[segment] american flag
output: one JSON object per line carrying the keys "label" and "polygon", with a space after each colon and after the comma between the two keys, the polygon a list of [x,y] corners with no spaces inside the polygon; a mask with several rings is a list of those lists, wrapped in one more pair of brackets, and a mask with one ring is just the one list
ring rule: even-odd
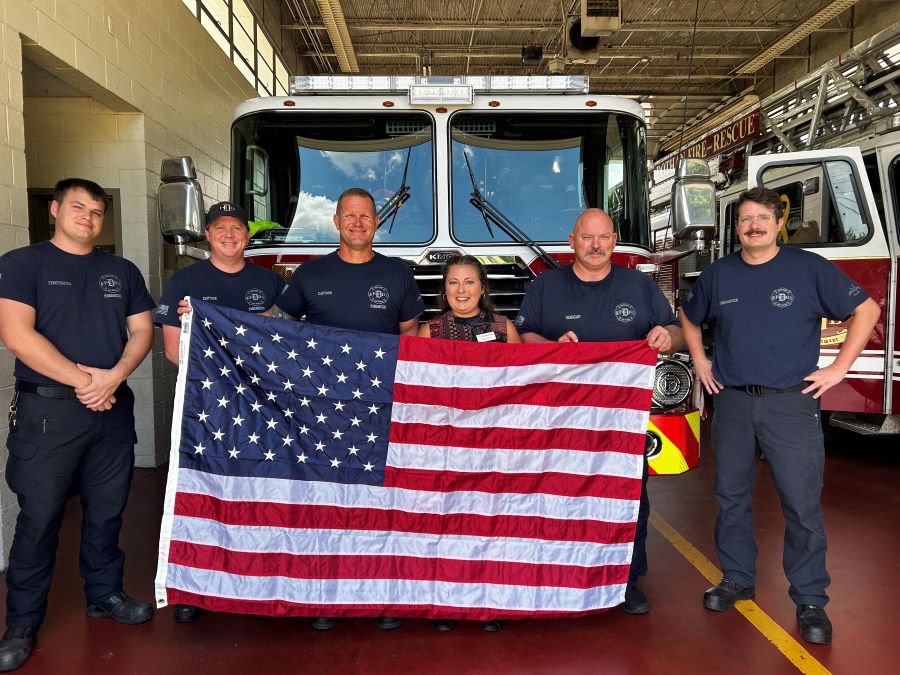
{"label": "american flag", "polygon": [[275,615],[489,619],[574,616],[614,606],[623,601],[639,504],[643,452],[656,355],[644,342],[519,345],[457,342],[357,332],[257,316],[195,301],[183,322],[169,473],[156,582],[157,604],[186,603],[221,611]]}

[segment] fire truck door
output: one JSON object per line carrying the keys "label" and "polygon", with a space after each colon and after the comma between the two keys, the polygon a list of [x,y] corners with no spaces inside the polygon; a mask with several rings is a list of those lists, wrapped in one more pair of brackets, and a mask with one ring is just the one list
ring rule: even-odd
{"label": "fire truck door", "polygon": [[891,368],[890,372],[891,408],[892,414],[900,414],[900,337],[897,330],[897,313],[900,306],[900,293],[898,281],[900,277],[900,261],[897,256],[900,251],[900,141],[883,145],[877,148],[877,170],[880,177],[883,197],[883,210],[887,237],[891,245],[893,262],[890,311],[888,325],[892,334],[888,343],[892,348]]}
{"label": "fire truck door", "polygon": [[[868,293],[881,306],[882,314],[871,338],[842,383],[829,390],[823,397],[823,409],[860,413],[887,413],[891,411],[894,394],[891,375],[895,364],[895,337],[888,332],[893,330],[893,308],[896,302],[896,277],[895,232],[888,233],[882,225],[873,191],[868,179],[862,154],[858,146],[791,153],[751,156],[748,160],[748,187],[770,184],[775,185],[787,175],[814,175],[818,177],[804,183],[804,198],[815,210],[800,207],[802,224],[811,230],[814,224],[817,236],[786,244],[800,246],[829,259]],[[823,319],[819,363],[820,368],[833,362],[846,336],[847,323]]]}

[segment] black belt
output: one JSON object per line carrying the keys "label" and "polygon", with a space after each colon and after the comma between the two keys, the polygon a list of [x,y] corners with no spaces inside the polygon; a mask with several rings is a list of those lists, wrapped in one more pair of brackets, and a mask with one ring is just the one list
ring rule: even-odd
{"label": "black belt", "polygon": [[16,390],[20,392],[33,393],[45,398],[63,399],[76,398],[76,394],[74,388],[66,386],[46,385],[42,385],[24,381],[16,381]]}
{"label": "black belt", "polygon": [[775,388],[758,385],[728,386],[726,388],[741,391],[751,396],[756,397],[769,394],[787,393],[798,392],[806,388],[811,383],[801,383],[801,384],[786,388]]}

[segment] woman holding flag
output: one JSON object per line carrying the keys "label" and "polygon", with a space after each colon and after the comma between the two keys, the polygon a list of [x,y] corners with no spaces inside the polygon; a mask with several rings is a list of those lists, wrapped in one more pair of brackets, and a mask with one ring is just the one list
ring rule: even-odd
{"label": "woman holding flag", "polygon": [[[442,292],[440,296],[440,307],[446,310],[443,314],[422,324],[418,333],[420,337],[467,341],[520,343],[521,339],[513,323],[503,315],[494,312],[490,297],[486,271],[478,259],[470,255],[455,255],[446,262],[442,275]],[[434,619],[431,624],[436,631],[450,631],[456,622],[451,619]],[[492,632],[500,629],[503,622],[496,620],[482,621],[482,629]]]}

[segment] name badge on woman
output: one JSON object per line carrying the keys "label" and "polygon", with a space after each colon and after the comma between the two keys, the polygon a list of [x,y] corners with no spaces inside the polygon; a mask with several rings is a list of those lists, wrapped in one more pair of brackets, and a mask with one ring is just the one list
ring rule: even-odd
{"label": "name badge on woman", "polygon": [[481,333],[475,335],[477,341],[479,342],[496,341],[496,335],[492,330],[487,332]]}

